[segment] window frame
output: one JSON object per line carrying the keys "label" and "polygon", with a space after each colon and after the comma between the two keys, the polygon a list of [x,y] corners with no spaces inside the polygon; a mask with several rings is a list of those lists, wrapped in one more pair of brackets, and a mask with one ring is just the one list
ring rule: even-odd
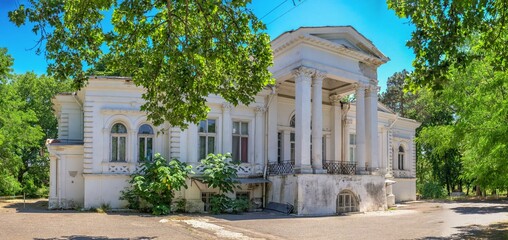
{"label": "window frame", "polygon": [[[251,136],[250,129],[250,121],[246,120],[234,120],[233,119],[231,129],[232,127],[232,147],[231,145],[232,153],[232,160],[241,163],[249,163],[250,156],[249,152],[250,148],[250,134]],[[246,138],[247,139],[247,143],[245,144],[246,148],[246,152],[245,154],[246,159],[242,159],[242,140]],[[238,155],[240,156],[234,156],[235,148],[234,150],[235,137],[238,137]],[[237,132],[234,131],[235,123],[238,123],[239,128]],[[247,124],[246,128],[246,134],[243,133],[244,128],[243,130],[242,126],[243,124]],[[236,159],[238,157],[241,159]]]}
{"label": "window frame", "polygon": [[[148,159],[141,159],[140,142],[141,139],[144,139],[144,151],[143,151],[145,154],[145,156],[148,149],[148,139],[151,139],[151,149],[150,157],[147,161],[153,161],[154,151],[154,146],[155,140],[154,142],[155,137],[155,133],[154,128],[150,124],[144,123],[139,126],[137,136],[137,142],[138,146],[137,147],[138,151],[137,156],[137,161],[139,162],[143,162],[147,160]],[[147,134],[145,133],[140,133],[141,128],[145,125],[149,127],[151,131],[152,132]]]}
{"label": "window frame", "polygon": [[400,145],[399,145],[397,157],[397,169],[400,170],[405,170],[404,166],[405,158],[405,148],[402,144]]}
{"label": "window frame", "polygon": [[[349,133],[348,140],[349,153],[348,160],[350,163],[354,163],[357,162],[356,155],[356,145],[357,147],[356,140],[356,133]],[[353,142],[355,143],[352,143]]]}
{"label": "window frame", "polygon": [[[129,132],[125,124],[121,122],[116,122],[111,126],[110,131],[110,147],[109,156],[110,162],[127,162],[127,154],[128,136]],[[125,133],[114,132],[112,131],[116,131],[115,126],[118,126],[116,125],[120,125],[125,129]],[[123,150],[123,158],[125,159],[121,159],[121,141],[122,137],[124,139]],[[115,153],[114,152],[114,139],[116,139],[116,157],[114,157]]]}
{"label": "window frame", "polygon": [[[205,120],[201,120],[198,124],[197,128],[198,136],[198,156],[200,160],[205,159],[208,154],[213,153],[217,153],[218,134],[218,120],[214,118],[208,118]],[[204,156],[202,156],[201,147],[202,145],[201,140],[202,136],[205,140],[204,141],[205,147]],[[214,121],[214,132],[209,132],[209,125],[210,121]],[[210,152],[209,148],[210,148],[209,144],[210,138],[212,138],[213,136],[213,151]],[[201,122],[205,122],[204,131],[201,131]]]}

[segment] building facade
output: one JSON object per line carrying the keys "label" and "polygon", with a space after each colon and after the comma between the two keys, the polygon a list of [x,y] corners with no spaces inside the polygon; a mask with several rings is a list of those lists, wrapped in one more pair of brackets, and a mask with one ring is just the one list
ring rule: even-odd
{"label": "building facade", "polygon": [[258,209],[270,202],[292,205],[296,213],[303,215],[382,210],[396,201],[414,200],[416,196],[414,134],[419,124],[413,120],[402,118],[378,102],[377,67],[389,60],[367,39],[350,26],[303,28],[285,33],[272,41],[274,64],[270,70],[276,80],[275,84],[258,93],[254,102],[247,106],[233,106],[218,96],[208,96],[207,103],[211,110],[207,119],[184,130],[167,125],[154,126],[146,118],[146,114],[141,111],[143,89],[134,85],[129,78],[115,77],[90,77],[88,85],[77,93],[57,95],[53,102],[59,125],[59,139],[47,141],[50,154],[50,208],[95,207],[107,203],[116,208],[123,208],[126,203],[120,200],[120,191],[127,187],[130,174],[138,170],[140,159],[150,159],[156,151],[168,159],[175,158],[192,165],[197,175],[188,179],[188,189],[180,191],[176,196],[187,199],[188,211],[207,211],[210,197],[216,190],[210,189],[199,180],[199,161],[209,153],[232,153],[232,159],[241,163],[238,169],[240,187],[230,196],[250,199],[251,209]]}

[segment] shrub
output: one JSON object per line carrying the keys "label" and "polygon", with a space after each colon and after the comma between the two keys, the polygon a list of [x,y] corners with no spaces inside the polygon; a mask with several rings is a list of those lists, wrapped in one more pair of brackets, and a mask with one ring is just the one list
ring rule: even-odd
{"label": "shrub", "polygon": [[238,198],[233,200],[232,199],[231,208],[233,213],[239,213],[247,211],[249,208],[249,201],[246,199],[240,198],[239,200]]}
{"label": "shrub", "polygon": [[432,182],[425,182],[421,187],[420,191],[422,198],[427,199],[437,198],[441,198],[446,196],[446,194],[445,190],[440,184]]}
{"label": "shrub", "polygon": [[144,211],[147,210],[156,215],[164,215],[170,213],[171,209],[171,204],[174,197],[174,191],[179,191],[182,187],[187,188],[186,181],[188,174],[192,173],[192,166],[186,164],[174,159],[168,163],[161,155],[156,153],[152,162],[142,162],[141,169],[138,173],[133,174],[129,182],[131,186],[122,191],[122,200],[127,200],[129,204],[127,207]]}

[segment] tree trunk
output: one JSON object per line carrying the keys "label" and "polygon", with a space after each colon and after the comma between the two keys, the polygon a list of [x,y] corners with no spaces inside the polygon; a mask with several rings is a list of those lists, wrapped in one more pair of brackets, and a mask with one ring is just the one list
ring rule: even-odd
{"label": "tree trunk", "polygon": [[475,187],[476,187],[476,195],[477,197],[481,197],[482,195],[482,193],[480,188],[477,184]]}

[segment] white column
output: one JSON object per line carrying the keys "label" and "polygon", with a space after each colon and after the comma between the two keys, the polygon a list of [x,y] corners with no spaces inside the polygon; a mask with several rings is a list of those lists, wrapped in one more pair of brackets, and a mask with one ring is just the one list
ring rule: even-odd
{"label": "white column", "polygon": [[268,150],[267,148],[268,154],[268,161],[271,163],[276,163],[278,155],[278,131],[277,127],[278,117],[277,118],[278,96],[276,95],[268,96],[270,103],[269,107],[267,112],[268,116],[267,126],[268,130],[267,132],[268,136],[268,144],[267,142]]}
{"label": "white column", "polygon": [[356,86],[356,153],[357,171],[361,172],[365,171],[366,157],[365,128],[365,87],[362,83]]}
{"label": "white column", "polygon": [[261,164],[261,166],[264,162],[264,154],[265,156],[264,145],[263,137],[264,129],[264,114],[266,109],[263,107],[256,107],[255,110],[255,135],[254,137],[255,143],[254,147],[255,151],[254,157],[255,161],[255,164]]}
{"label": "white column", "polygon": [[295,116],[296,114],[295,123],[295,146],[295,173],[312,173],[312,169],[310,163],[310,140],[311,134],[310,127],[311,117],[309,113],[311,112],[311,78],[314,73],[314,70],[306,67],[300,67],[292,71],[294,76],[296,84],[295,91]]}
{"label": "white column", "polygon": [[222,106],[222,154],[228,153],[232,153],[232,122],[231,115],[232,105],[229,103],[223,103]]}
{"label": "white column", "polygon": [[369,85],[366,90],[366,94],[365,98],[366,102],[365,116],[366,120],[366,147],[368,151],[366,160],[370,170],[374,171],[378,171],[380,166],[379,161],[379,153],[378,134],[378,130],[377,126],[378,122],[377,109],[377,94],[378,90],[377,86],[373,85]]}
{"label": "white column", "polygon": [[322,160],[322,146],[323,128],[322,117],[323,113],[322,108],[322,84],[325,77],[327,73],[315,71],[317,72],[314,75],[312,86],[312,166],[315,173],[323,173]]}
{"label": "white column", "polygon": [[332,156],[331,160],[339,161],[346,160],[342,158],[342,137],[343,139],[342,132],[342,118],[341,101],[340,103],[341,95],[329,95],[330,103],[332,104],[331,111],[331,148]]}
{"label": "white column", "polygon": [[[57,197],[57,184],[58,186],[57,180],[58,178],[57,173],[58,175],[57,169],[57,165],[58,157],[56,156],[50,156],[50,187],[49,191],[50,197],[49,195],[50,200],[58,198]],[[54,206],[49,206],[52,207]]]}

